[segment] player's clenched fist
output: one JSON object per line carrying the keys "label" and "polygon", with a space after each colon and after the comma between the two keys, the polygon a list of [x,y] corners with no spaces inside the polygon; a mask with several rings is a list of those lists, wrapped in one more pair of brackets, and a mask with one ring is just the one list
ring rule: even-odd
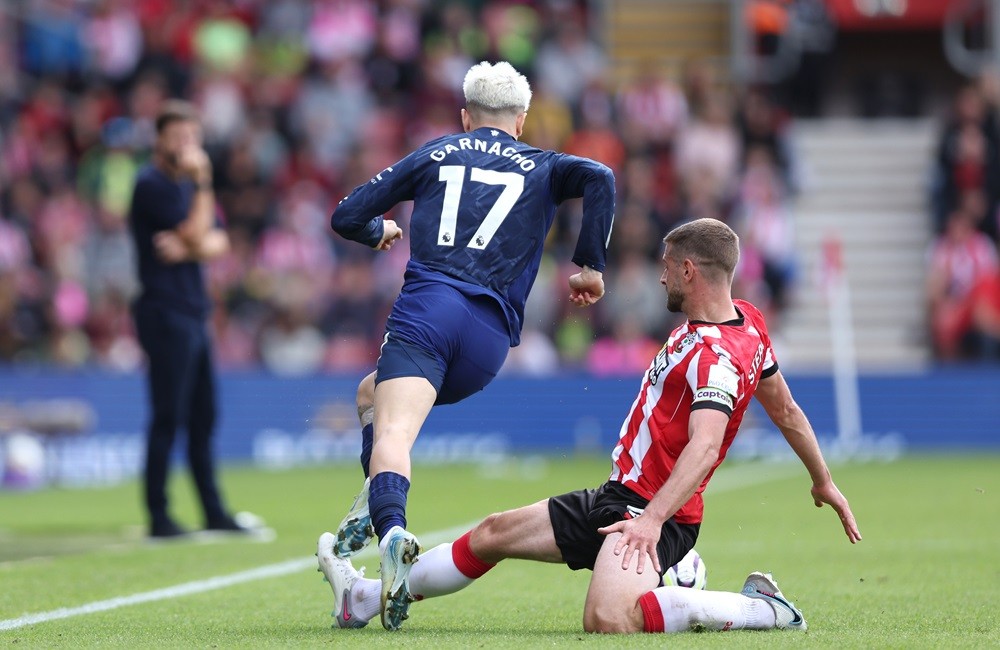
{"label": "player's clenched fist", "polygon": [[375,250],[384,251],[389,251],[394,242],[402,239],[403,235],[401,228],[392,220],[384,220],[383,225],[384,229],[383,236],[379,244],[374,247]]}
{"label": "player's clenched fist", "polygon": [[595,304],[604,294],[603,273],[585,266],[582,271],[573,275],[569,279],[569,284],[571,291],[569,298],[575,305],[583,307]]}

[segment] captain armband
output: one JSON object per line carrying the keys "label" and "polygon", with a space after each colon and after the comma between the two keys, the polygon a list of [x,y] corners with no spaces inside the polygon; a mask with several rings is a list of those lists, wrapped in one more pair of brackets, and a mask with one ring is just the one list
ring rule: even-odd
{"label": "captain armband", "polygon": [[734,403],[732,395],[718,388],[708,386],[695,389],[691,410],[695,410],[705,408],[721,411],[731,416],[733,411]]}

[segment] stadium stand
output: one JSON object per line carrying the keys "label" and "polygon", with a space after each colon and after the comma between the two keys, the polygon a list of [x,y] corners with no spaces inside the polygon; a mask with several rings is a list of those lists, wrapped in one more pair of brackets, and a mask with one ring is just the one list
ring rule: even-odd
{"label": "stadium stand", "polygon": [[[761,303],[791,364],[824,367],[831,357],[823,294],[816,281],[822,243],[835,232],[842,243],[852,289],[858,357],[873,366],[919,367],[935,352],[924,284],[928,247],[958,203],[980,214],[979,229],[996,236],[997,97],[995,74],[958,88],[943,56],[896,56],[898,70],[868,70],[865,61],[881,61],[880,28],[893,35],[892,52],[923,52],[931,29],[950,30],[944,11],[915,5],[896,17],[836,0],[670,0],[432,2],[428,0],[279,1],[49,0],[0,3],[0,362],[133,370],[142,362],[127,309],[136,290],[133,254],[124,229],[133,176],[148,154],[156,108],[169,96],[189,97],[200,107],[213,160],[219,209],[233,242],[233,252],[209,268],[217,355],[223,369],[266,368],[283,375],[370,369],[382,335],[370,324],[383,321],[401,282],[406,247],[380,259],[331,236],[327,220],[339,197],[422,142],[457,128],[461,75],[476,59],[508,59],[530,76],[536,94],[524,137],[530,143],[598,158],[616,170],[619,202],[606,300],[590,314],[575,313],[559,301],[579,206],[563,207],[529,306],[524,349],[512,352],[507,372],[534,374],[564,369],[630,374],[674,323],[654,300],[657,257],[659,237],[673,224],[693,216],[717,216],[736,226],[748,244],[737,293]],[[936,127],[927,86],[950,89],[955,109]],[[842,116],[893,114],[908,117],[871,122]],[[830,49],[837,46],[840,80],[830,78]],[[937,349],[941,357],[979,356],[972,345],[955,354]],[[926,83],[904,65],[917,59]],[[798,73],[783,56],[798,49]],[[843,107],[854,92],[858,111]],[[392,216],[406,223],[406,207]]]}
{"label": "stadium stand", "polygon": [[[167,96],[190,97],[201,109],[220,207],[234,250],[209,270],[219,366],[230,369],[265,367],[282,375],[371,368],[383,333],[377,330],[400,285],[406,248],[380,259],[332,237],[327,220],[338,198],[422,142],[457,128],[461,75],[475,60],[506,58],[529,74],[537,93],[525,140],[603,159],[618,172],[620,207],[611,263],[625,278],[656,277],[659,238],[677,220],[701,214],[744,220],[767,211],[742,209],[744,163],[747,159],[729,91],[717,75],[727,16],[716,2],[708,13],[692,2],[670,9],[672,29],[697,24],[698,38],[669,55],[685,68],[649,66],[624,75],[619,58],[610,63],[601,44],[607,38],[593,2],[461,3],[284,0],[280,2],[198,0],[185,3],[54,0],[34,4],[4,3],[0,16],[0,304],[0,361],[133,370],[141,361],[127,310],[136,288],[132,254],[124,228],[132,178],[148,154],[155,111]],[[579,206],[566,205],[552,240],[542,281],[536,285],[525,338],[535,352],[512,355],[509,371],[586,367],[603,372],[631,373],[672,324],[661,307],[657,313],[645,304],[659,288],[647,281],[629,301],[582,316],[560,305],[565,261]],[[769,303],[770,288],[760,270],[744,292]],[[700,165],[724,165],[711,187],[699,187]],[[771,177],[774,161],[757,155],[757,179]],[[700,157],[675,154],[682,143],[694,143]],[[635,22],[634,8],[613,23]],[[647,62],[657,52],[635,50]],[[405,223],[405,207],[395,217]]]}
{"label": "stadium stand", "polygon": [[787,316],[783,338],[789,360],[800,367],[829,367],[833,355],[827,297],[823,287],[824,246],[834,238],[840,243],[844,267],[850,287],[856,357],[868,368],[916,368],[929,361],[922,308],[927,248],[932,237],[925,209],[926,185],[935,127],[931,120],[869,122],[852,119],[828,119],[821,121],[798,121],[796,137],[809,182],[796,203],[795,249],[800,259],[809,261],[802,270],[801,289]]}

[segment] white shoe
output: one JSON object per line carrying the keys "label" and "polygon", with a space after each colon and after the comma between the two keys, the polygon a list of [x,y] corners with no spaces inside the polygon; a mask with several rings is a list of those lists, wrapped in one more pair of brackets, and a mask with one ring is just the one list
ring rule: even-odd
{"label": "white shoe", "polygon": [[760,599],[770,604],[775,613],[776,625],[777,629],[785,629],[807,631],[807,624],[801,612],[789,601],[784,597],[771,573],[752,572],[747,578],[741,593],[750,598]]}
{"label": "white shoe", "polygon": [[381,578],[382,582],[381,601],[381,619],[384,629],[392,631],[398,630],[408,617],[408,610],[413,599],[409,590],[408,576],[413,565],[418,559],[421,548],[416,537],[399,526],[394,526],[387,534],[387,542],[381,557]]}
{"label": "white shoe", "polygon": [[339,525],[336,536],[335,554],[342,558],[348,558],[364,549],[370,543],[374,536],[374,531],[371,521],[368,500],[370,479],[366,479],[360,493],[356,496],[351,508]]}
{"label": "white shoe", "polygon": [[361,628],[367,625],[368,621],[360,619],[350,611],[350,598],[353,587],[364,574],[364,567],[359,571],[354,569],[349,559],[338,557],[334,551],[336,538],[331,532],[324,532],[319,538],[317,548],[317,554],[319,569],[324,575],[324,580],[328,582],[333,590],[334,600],[334,608],[331,615],[336,619],[336,626],[342,628]]}

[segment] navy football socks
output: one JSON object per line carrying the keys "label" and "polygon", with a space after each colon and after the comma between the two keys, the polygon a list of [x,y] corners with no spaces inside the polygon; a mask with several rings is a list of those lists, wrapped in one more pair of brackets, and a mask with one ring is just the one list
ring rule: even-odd
{"label": "navy football socks", "polygon": [[370,463],[373,446],[373,424],[369,423],[362,428],[362,449],[360,457],[361,464],[366,480],[370,475]]}
{"label": "navy football socks", "polygon": [[369,507],[374,528],[380,540],[395,526],[406,527],[405,509],[410,481],[401,475],[393,472],[382,472],[372,477],[369,489]]}

